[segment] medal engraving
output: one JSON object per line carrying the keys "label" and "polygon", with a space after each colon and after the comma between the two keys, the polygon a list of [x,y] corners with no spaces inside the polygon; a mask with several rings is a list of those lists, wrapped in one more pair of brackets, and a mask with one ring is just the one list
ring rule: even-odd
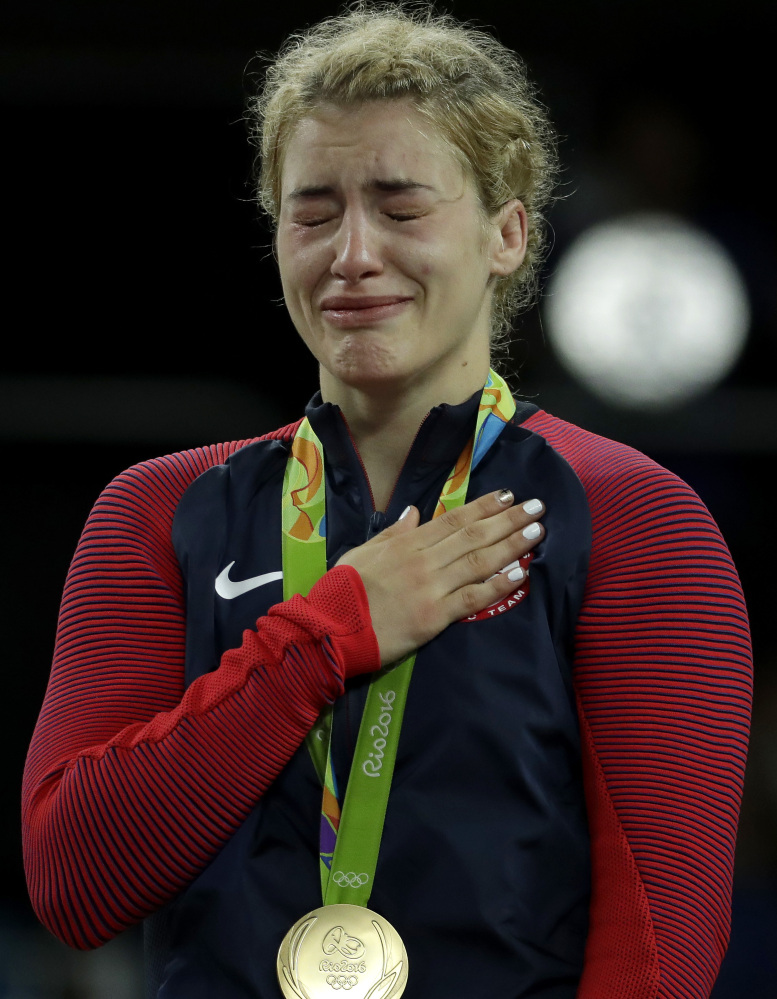
{"label": "medal engraving", "polygon": [[407,978],[407,956],[400,937],[394,928],[385,918],[364,907],[347,904],[337,904],[317,908],[296,922],[285,936],[278,953],[277,970],[281,989],[286,999],[333,999],[335,993],[347,993],[349,999],[394,999],[404,992]]}

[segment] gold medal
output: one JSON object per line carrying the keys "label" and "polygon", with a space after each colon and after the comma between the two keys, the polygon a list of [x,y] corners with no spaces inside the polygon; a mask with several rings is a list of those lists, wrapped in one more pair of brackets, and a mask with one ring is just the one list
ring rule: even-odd
{"label": "gold medal", "polygon": [[277,972],[282,992],[286,999],[330,999],[335,993],[346,992],[350,999],[394,999],[404,992],[407,978],[407,955],[400,936],[388,920],[367,908],[350,904],[335,904],[315,909],[296,922],[287,933],[280,947],[277,960]]}

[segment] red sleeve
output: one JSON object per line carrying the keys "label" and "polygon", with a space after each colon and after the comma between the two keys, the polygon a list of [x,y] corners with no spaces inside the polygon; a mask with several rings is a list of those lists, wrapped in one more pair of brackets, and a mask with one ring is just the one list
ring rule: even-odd
{"label": "red sleeve", "polygon": [[728,943],[735,839],[745,767],[752,691],[752,660],[746,611],[738,577],[720,532],[697,495],[682,481],[633,449],[596,437],[540,411],[524,424],[547,439],[571,464],[586,489],[592,517],[593,537],[589,574],[576,634],[575,683],[580,715],[584,773],[592,846],[592,894],[589,936],[578,999],[706,999],[711,991]]}
{"label": "red sleeve", "polygon": [[105,490],[90,515],[70,568],[62,602],[52,674],[27,759],[23,785],[23,844],[30,898],[41,921],[62,941],[79,948],[95,947],[162,906],[199,874],[236,830],[300,744],[324,705],[342,693],[345,676],[379,668],[379,655],[359,574],[348,566],[330,570],[308,595],[277,605],[244,636],[241,648],[225,653],[217,670],[198,679],[184,692],[185,619],[181,578],[171,541],[171,522],[180,497],[194,477],[241,445],[235,444],[170,456],[129,469]]}

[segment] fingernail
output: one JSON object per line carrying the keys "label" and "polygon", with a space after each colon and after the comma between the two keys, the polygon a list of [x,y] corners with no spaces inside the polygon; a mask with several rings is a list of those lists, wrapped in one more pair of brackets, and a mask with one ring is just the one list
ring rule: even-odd
{"label": "fingernail", "polygon": [[504,574],[516,568],[520,567],[520,558],[510,563],[504,567],[500,570],[500,574]]}
{"label": "fingernail", "polygon": [[508,573],[508,579],[513,582],[521,580],[524,578],[525,574],[524,570],[519,566]]}
{"label": "fingernail", "polygon": [[532,499],[524,504],[523,507],[524,512],[530,515],[534,515],[543,511],[543,503],[537,499]]}
{"label": "fingernail", "polygon": [[405,518],[409,513],[411,509],[411,505],[408,505],[401,514],[398,520],[401,520]]}
{"label": "fingernail", "polygon": [[513,501],[513,494],[511,490],[507,489],[501,489],[497,494],[497,500],[501,503],[506,505]]}
{"label": "fingernail", "polygon": [[522,532],[523,537],[528,540],[533,540],[539,537],[541,532],[540,524],[536,523],[532,523],[525,528]]}

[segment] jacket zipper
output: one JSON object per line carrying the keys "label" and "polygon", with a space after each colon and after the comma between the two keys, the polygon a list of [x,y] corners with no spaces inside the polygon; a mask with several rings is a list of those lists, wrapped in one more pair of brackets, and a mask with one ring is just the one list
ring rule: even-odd
{"label": "jacket zipper", "polygon": [[[346,419],[341,410],[340,414],[346,427],[347,432],[355,453],[359,462],[369,492],[371,505],[373,514],[377,512],[374,496],[368,475],[357,445]],[[407,463],[409,456],[424,425],[430,414],[427,413],[420,424],[406,453],[386,504],[386,510],[382,511],[385,515],[391,504],[404,468]]]}

